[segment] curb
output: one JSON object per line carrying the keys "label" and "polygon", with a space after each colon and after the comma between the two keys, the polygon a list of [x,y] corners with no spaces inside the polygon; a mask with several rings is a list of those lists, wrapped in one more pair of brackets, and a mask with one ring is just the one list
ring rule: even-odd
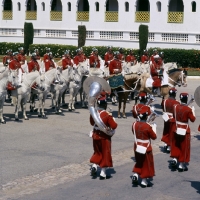
{"label": "curb", "polygon": [[187,79],[190,79],[193,80],[191,79],[196,80],[200,79],[200,76],[187,76]]}

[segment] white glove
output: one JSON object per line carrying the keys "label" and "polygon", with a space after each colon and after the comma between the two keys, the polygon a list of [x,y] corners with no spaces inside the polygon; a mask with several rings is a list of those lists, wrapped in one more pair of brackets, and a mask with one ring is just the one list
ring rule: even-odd
{"label": "white glove", "polygon": [[156,135],[156,131],[157,125],[158,124],[154,123],[152,124],[151,125],[151,126],[153,130],[155,133]]}
{"label": "white glove", "polygon": [[108,61],[108,64],[110,64],[110,61]]}
{"label": "white glove", "polygon": [[154,111],[156,109],[154,108],[156,107],[152,106],[150,107],[151,111]]}
{"label": "white glove", "polygon": [[193,115],[195,116],[195,107],[193,106],[191,107]]}

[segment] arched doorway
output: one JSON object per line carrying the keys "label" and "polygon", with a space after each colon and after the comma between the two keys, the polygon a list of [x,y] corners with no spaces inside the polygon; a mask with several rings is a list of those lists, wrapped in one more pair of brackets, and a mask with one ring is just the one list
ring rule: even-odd
{"label": "arched doorway", "polygon": [[182,0],[170,0],[169,3],[168,9],[169,7],[168,14],[168,23],[183,23],[184,9],[184,5]]}
{"label": "arched doorway", "polygon": [[34,0],[27,0],[26,5],[26,20],[36,20],[37,18],[37,8],[36,1]]}
{"label": "arched doorway", "polygon": [[2,15],[3,13],[2,19],[5,20],[12,20],[12,0],[4,0],[3,5],[3,12]]}
{"label": "arched doorway", "polygon": [[77,3],[77,21],[89,21],[89,4],[88,0],[79,0]]}
{"label": "arched doorway", "polygon": [[116,0],[108,0],[106,1],[106,5],[105,20],[107,22],[118,22],[118,1]]}
{"label": "arched doorway", "polygon": [[51,1],[51,5],[50,20],[53,21],[62,21],[62,4],[61,0],[53,0]]}
{"label": "arched doorway", "polygon": [[136,5],[135,21],[136,22],[149,22],[150,20],[150,5],[149,0],[137,0]]}

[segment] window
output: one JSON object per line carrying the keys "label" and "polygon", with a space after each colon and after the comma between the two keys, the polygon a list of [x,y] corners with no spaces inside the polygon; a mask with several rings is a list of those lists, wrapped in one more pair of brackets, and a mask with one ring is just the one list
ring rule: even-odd
{"label": "window", "polygon": [[192,3],[192,12],[196,12],[196,2],[194,0]]}
{"label": "window", "polygon": [[21,6],[20,2],[17,3],[18,9],[18,11],[21,11]]}
{"label": "window", "polygon": [[160,12],[161,12],[161,2],[159,1],[155,4],[157,4],[157,11]]}
{"label": "window", "polygon": [[71,11],[71,4],[72,3],[68,2],[68,11]]}
{"label": "window", "polygon": [[129,12],[129,3],[127,2],[125,2],[125,12]]}
{"label": "window", "polygon": [[46,3],[42,2],[42,11],[45,11],[45,4]]}
{"label": "window", "polygon": [[99,3],[97,2],[95,3],[96,7],[96,12],[99,12]]}

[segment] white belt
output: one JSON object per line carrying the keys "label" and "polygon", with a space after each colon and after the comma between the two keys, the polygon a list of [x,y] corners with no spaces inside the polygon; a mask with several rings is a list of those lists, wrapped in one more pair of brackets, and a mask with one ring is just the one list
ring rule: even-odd
{"label": "white belt", "polygon": [[137,142],[144,143],[149,143],[150,141],[149,140],[145,140],[137,139]]}
{"label": "white belt", "polygon": [[176,121],[177,124],[182,125],[188,125],[188,123],[186,122],[182,122]]}

